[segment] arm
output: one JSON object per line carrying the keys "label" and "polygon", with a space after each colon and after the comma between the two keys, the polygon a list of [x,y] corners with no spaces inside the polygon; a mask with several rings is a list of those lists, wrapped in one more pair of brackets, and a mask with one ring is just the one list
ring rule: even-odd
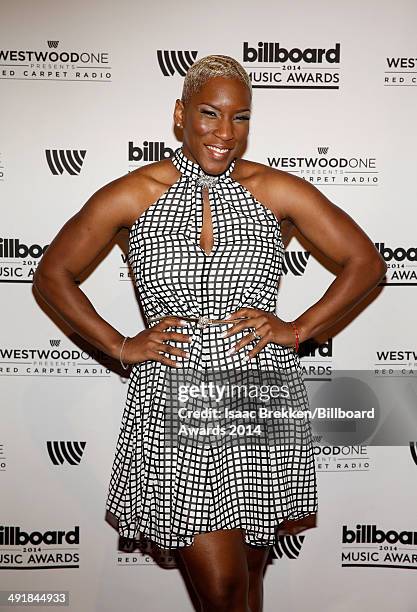
{"label": "arm", "polygon": [[285,250],[287,248],[290,241],[294,234],[295,227],[294,226],[289,219],[283,219],[280,224],[281,228],[281,232],[282,240]]}
{"label": "arm", "polygon": [[122,227],[129,227],[135,217],[139,215],[138,208],[137,180],[127,176],[116,180],[98,190],[87,202],[62,228],[49,246],[37,268],[34,278],[34,288],[58,315],[62,318],[81,336],[98,348],[113,357],[117,357],[123,336],[99,315],[87,297],[77,284],[77,278],[97,257]]}
{"label": "arm", "polygon": [[305,237],[326,256],[343,268],[321,298],[297,318],[295,322],[300,332],[300,342],[317,335],[341,319],[373,290],[386,273],[387,265],[367,235],[348,214],[331,202],[314,186],[298,177],[272,170],[271,180],[268,184],[269,198],[279,217],[289,219]]}

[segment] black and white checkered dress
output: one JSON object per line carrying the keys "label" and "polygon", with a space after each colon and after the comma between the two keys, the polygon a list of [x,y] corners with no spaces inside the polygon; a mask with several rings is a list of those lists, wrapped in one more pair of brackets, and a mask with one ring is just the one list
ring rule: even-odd
{"label": "black and white checkered dress", "polygon": [[[307,418],[257,419],[217,417],[216,423],[224,426],[223,435],[195,435],[196,428],[181,433],[181,426],[207,425],[207,420],[198,415],[179,419],[177,376],[192,375],[189,380],[208,381],[220,375],[223,383],[261,374],[263,382],[282,380],[291,386],[291,399],[275,401],[274,409],[287,407],[304,410],[309,407],[298,355],[289,347],[268,343],[252,361],[246,362],[244,357],[255,341],[230,356],[226,352],[251,329],[246,329],[224,339],[221,334],[230,327],[224,324],[201,327],[189,320],[185,326],[174,326],[171,330],[192,335],[192,343],[175,344],[190,352],[189,359],[168,355],[183,365],[179,369],[149,359],[132,367],[108,491],[107,508],[118,520],[120,536],[150,540],[164,550],[192,545],[195,534],[222,529],[245,528],[245,542],[254,546],[274,545],[278,525],[285,519],[302,518],[317,511],[316,479],[310,422]],[[209,189],[214,245],[209,255],[198,245],[204,216],[200,166],[187,158],[179,147],[171,160],[181,174],[177,181],[137,219],[130,230],[129,259],[146,318],[171,315],[195,317],[225,318],[240,308],[251,307],[275,313],[284,250],[278,221],[273,212],[259,202],[232,176],[235,160]],[[235,410],[259,407],[260,401],[229,396],[221,405]],[[190,398],[186,406],[194,410],[220,405],[215,399]],[[263,434],[251,435],[248,427],[261,424]],[[241,435],[229,435],[232,425],[242,425]]]}

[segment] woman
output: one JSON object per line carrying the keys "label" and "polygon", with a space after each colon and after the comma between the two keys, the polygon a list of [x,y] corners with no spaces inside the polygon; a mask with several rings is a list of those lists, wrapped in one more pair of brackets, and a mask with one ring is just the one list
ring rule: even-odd
{"label": "woman", "polygon": [[[300,374],[300,364],[296,351],[299,343],[326,330],[368,295],[384,275],[387,267],[369,238],[348,215],[330,201],[311,184],[285,172],[242,159],[247,143],[251,106],[251,83],[241,64],[226,56],[209,56],[196,62],[186,74],[181,101],[177,99],[173,118],[184,143],[171,159],[149,164],[98,189],[79,212],[67,222],[50,245],[37,270],[33,284],[46,301],[87,341],[120,361],[123,367],[134,363],[115,457],[107,507],[119,519],[119,532],[130,537],[142,533],[161,546],[179,550],[204,610],[261,611],[263,570],[275,529],[281,519],[304,517],[316,511],[315,476],[308,427],[302,430],[306,441],[297,466],[297,480],[284,488],[281,482],[288,476],[278,454],[255,447],[256,461],[244,470],[242,455],[217,445],[205,450],[192,444],[166,468],[157,462],[161,448],[160,432],[164,375],[178,366],[244,369],[250,364]],[[75,281],[122,228],[130,228],[129,258],[150,327],[131,337],[124,337],[101,317]],[[321,299],[293,321],[282,321],[275,313],[276,295],[283,257],[283,225],[292,223],[310,242],[342,268]],[[277,509],[267,527],[266,501],[272,499]],[[255,476],[267,479],[256,489]],[[305,498],[297,494],[297,487],[307,492]]]}

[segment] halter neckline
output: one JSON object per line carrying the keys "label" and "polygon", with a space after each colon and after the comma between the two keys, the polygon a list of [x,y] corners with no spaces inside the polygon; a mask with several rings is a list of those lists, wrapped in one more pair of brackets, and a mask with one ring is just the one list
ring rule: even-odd
{"label": "halter neckline", "polygon": [[227,169],[222,173],[218,175],[212,175],[206,174],[198,163],[191,160],[185,155],[181,147],[177,148],[174,153],[174,154],[170,159],[178,171],[180,171],[182,175],[197,181],[203,186],[214,184],[229,177],[235,167],[236,159],[233,159]]}

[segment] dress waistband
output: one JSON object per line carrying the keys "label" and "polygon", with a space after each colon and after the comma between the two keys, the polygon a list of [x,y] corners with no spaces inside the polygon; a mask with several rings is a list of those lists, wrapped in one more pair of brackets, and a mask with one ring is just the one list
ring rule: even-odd
{"label": "dress waistband", "polygon": [[219,319],[213,319],[206,316],[193,317],[189,317],[180,315],[161,315],[161,316],[148,317],[148,323],[153,322],[170,316],[174,316],[184,320],[186,320],[197,323],[197,327],[201,328],[205,328],[209,325],[232,324],[238,320],[243,320],[248,317],[237,317],[233,320]]}

